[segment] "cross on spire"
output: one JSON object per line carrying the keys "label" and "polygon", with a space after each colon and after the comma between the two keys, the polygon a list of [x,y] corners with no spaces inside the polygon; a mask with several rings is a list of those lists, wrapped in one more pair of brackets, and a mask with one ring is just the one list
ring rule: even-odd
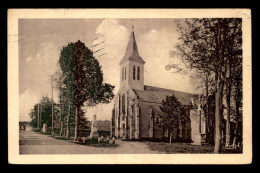
{"label": "cross on spire", "polygon": [[132,33],[134,30],[134,19],[132,19]]}

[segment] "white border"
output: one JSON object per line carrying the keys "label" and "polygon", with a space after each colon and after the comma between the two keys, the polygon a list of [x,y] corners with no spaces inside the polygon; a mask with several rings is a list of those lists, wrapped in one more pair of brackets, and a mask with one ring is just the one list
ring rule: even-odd
{"label": "white border", "polygon": [[[18,164],[248,164],[252,162],[252,89],[251,46],[251,13],[250,9],[12,9],[8,11],[8,151],[9,163]],[[243,154],[148,154],[97,154],[85,155],[81,154],[75,155],[19,155],[19,131],[18,127],[19,117],[19,106],[18,49],[18,41],[12,40],[10,36],[18,34],[18,19],[25,18],[110,18],[217,18],[242,18],[243,42],[243,116],[243,144],[244,142]]]}

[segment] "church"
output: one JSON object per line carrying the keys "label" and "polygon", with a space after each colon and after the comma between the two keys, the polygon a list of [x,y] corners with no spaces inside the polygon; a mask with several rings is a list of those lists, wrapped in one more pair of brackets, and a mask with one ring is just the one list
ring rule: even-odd
{"label": "church", "polygon": [[197,103],[199,98],[194,94],[188,93],[167,89],[144,85],[144,74],[145,62],[139,54],[134,31],[132,31],[129,40],[124,57],[120,60],[120,88],[115,97],[114,106],[112,111],[111,136],[127,140],[162,140],[168,137],[169,135],[167,131],[156,126],[155,122],[159,120],[158,114],[161,114],[160,108],[162,101],[168,96],[175,95],[183,105],[193,105],[193,107],[190,111],[190,119],[180,126],[179,134],[173,134],[173,139],[176,139],[177,135],[183,139],[183,140],[196,142],[196,140],[201,138],[201,134],[205,131],[205,123],[201,123],[205,119],[202,114]]}

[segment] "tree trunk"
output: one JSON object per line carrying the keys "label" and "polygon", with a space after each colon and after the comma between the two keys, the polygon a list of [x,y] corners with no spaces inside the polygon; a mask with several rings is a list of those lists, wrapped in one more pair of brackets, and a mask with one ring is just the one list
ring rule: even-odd
{"label": "tree trunk", "polygon": [[215,101],[216,102],[215,105],[215,144],[214,153],[220,153],[221,151],[221,135],[220,118],[220,85],[219,87],[220,82],[220,78],[221,77],[217,76],[216,86]]}
{"label": "tree trunk", "polygon": [[169,141],[170,139],[169,143],[172,143],[172,132],[170,132],[170,138]]}
{"label": "tree trunk", "polygon": [[[206,78],[205,85],[206,92],[207,104],[205,106],[207,107],[204,109],[206,120],[206,141],[209,143],[214,143],[212,142],[214,139],[214,137],[212,134],[213,130],[212,132],[210,125],[209,109],[210,105],[209,100],[209,78],[208,80],[209,76],[209,72],[207,70],[206,74]],[[212,140],[212,135],[213,137],[213,138]]]}
{"label": "tree trunk", "polygon": [[238,123],[239,117],[239,104],[237,100],[236,103],[236,107],[235,111],[236,117],[236,124],[234,133],[233,146],[233,148],[236,144],[237,140],[238,127],[238,125],[239,121]]}
{"label": "tree trunk", "polygon": [[76,106],[75,115],[75,130],[74,137],[74,141],[78,141],[78,106]]}
{"label": "tree trunk", "polygon": [[68,106],[68,110],[67,123],[67,127],[66,138],[70,138],[70,105]]}
{"label": "tree trunk", "polygon": [[236,146],[237,138],[238,122],[237,120],[234,133],[233,143],[232,146],[235,147]]}
{"label": "tree trunk", "polygon": [[163,131],[162,136],[162,140],[164,143],[165,139],[165,130],[163,128],[162,132]]}
{"label": "tree trunk", "polygon": [[63,130],[63,121],[59,122],[61,123],[60,136],[62,136]]}
{"label": "tree trunk", "polygon": [[60,136],[62,136],[63,128],[63,122],[61,116],[62,118],[62,107],[60,103],[60,120],[59,118],[60,124]]}
{"label": "tree trunk", "polygon": [[[52,133],[51,133],[54,138],[54,106],[52,102]],[[52,101],[53,101],[53,100],[52,99]]]}
{"label": "tree trunk", "polygon": [[[225,143],[226,147],[229,147],[230,145],[230,95],[228,92],[227,96],[227,110],[226,125],[226,145]],[[231,91],[227,91],[229,92]]]}

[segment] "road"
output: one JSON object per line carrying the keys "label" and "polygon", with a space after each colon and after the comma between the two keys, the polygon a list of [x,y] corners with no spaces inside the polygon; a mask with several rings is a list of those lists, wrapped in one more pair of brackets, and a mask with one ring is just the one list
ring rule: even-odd
{"label": "road", "polygon": [[27,127],[26,130],[20,130],[20,137],[19,141],[20,147],[20,154],[158,154],[158,152],[153,151],[149,149],[147,145],[143,143],[137,141],[133,142],[126,141],[116,140],[116,144],[119,144],[119,146],[115,148],[109,148],[105,147],[103,148],[76,144],[72,142],[64,140],[59,140],[52,137],[51,136],[38,133],[32,131],[32,129]]}

